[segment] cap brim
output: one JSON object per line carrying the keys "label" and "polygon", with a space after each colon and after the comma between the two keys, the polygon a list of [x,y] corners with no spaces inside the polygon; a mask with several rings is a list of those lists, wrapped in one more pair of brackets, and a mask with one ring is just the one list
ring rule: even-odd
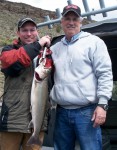
{"label": "cap brim", "polygon": [[26,20],[24,21],[23,21],[21,25],[18,27],[21,28],[25,23],[29,22],[32,22],[37,28],[37,24],[32,20]]}
{"label": "cap brim", "polygon": [[69,12],[74,12],[79,18],[80,16],[80,15],[77,11],[70,9],[72,10],[69,10],[64,13],[62,13],[62,16],[64,16]]}

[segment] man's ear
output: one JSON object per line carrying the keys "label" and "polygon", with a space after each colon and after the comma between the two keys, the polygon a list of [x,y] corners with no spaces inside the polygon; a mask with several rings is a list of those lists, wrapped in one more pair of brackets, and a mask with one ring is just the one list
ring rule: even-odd
{"label": "man's ear", "polygon": [[39,42],[40,37],[38,33],[37,35],[37,39]]}
{"label": "man's ear", "polygon": [[82,22],[80,25],[80,29],[82,26]]}
{"label": "man's ear", "polygon": [[80,22],[82,22],[84,20],[81,16],[80,18]]}
{"label": "man's ear", "polygon": [[83,18],[81,16],[80,19],[80,29],[82,26]]}

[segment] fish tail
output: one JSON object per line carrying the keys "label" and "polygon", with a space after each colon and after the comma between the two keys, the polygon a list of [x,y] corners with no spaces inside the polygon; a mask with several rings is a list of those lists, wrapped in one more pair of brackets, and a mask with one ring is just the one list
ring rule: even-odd
{"label": "fish tail", "polygon": [[39,136],[38,138],[33,135],[32,135],[28,141],[27,140],[27,144],[28,146],[33,145],[37,145],[42,146],[42,142],[39,140]]}

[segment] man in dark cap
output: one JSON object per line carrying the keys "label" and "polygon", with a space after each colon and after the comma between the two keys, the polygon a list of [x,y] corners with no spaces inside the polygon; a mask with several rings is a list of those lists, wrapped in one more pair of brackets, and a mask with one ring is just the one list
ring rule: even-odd
{"label": "man in dark cap", "polygon": [[57,108],[55,125],[54,138],[54,146],[55,150],[74,150],[75,146],[75,140],[78,140],[80,145],[81,150],[102,150],[102,141],[100,125],[101,125],[105,122],[108,105],[108,101],[111,97],[112,93],[113,80],[112,79],[112,72],[111,61],[105,43],[98,37],[86,32],[81,31],[82,20],[80,7],[72,4],[64,7],[62,14],[61,25],[65,34],[65,36],[58,42],[51,47],[52,53],[52,57],[54,64],[54,85],[50,93],[50,96],[53,102],[57,104]]}
{"label": "man in dark cap", "polygon": [[[28,127],[30,120],[31,122],[30,101],[30,95],[32,82],[34,71],[34,58],[39,55],[40,51],[45,45],[49,46],[51,38],[48,35],[43,37],[39,39],[38,34],[36,22],[31,18],[22,18],[18,23],[18,29],[17,31],[18,39],[14,41],[12,45],[5,46],[2,50],[2,52],[0,58],[2,65],[1,71],[4,73],[5,77],[5,82],[3,100],[1,115],[0,125],[1,139],[1,150],[19,150],[20,148],[23,150],[39,150],[42,148],[38,146],[27,146],[27,141],[30,137],[31,136],[31,132]],[[45,120],[44,125],[46,125],[42,127],[42,131],[40,134],[40,139],[42,142],[44,137],[44,133],[43,131],[47,130],[47,120]]]}

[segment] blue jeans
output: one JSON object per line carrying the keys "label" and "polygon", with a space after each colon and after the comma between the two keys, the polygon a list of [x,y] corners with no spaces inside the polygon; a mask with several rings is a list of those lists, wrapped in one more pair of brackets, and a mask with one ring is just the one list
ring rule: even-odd
{"label": "blue jeans", "polygon": [[102,150],[102,139],[100,126],[95,128],[93,127],[93,123],[91,120],[93,113],[96,107],[96,105],[91,105],[82,108],[76,109],[65,109],[61,107],[57,107],[56,117],[54,135],[54,150],[74,150],[75,146],[75,141],[78,140],[80,145],[81,150]]}

